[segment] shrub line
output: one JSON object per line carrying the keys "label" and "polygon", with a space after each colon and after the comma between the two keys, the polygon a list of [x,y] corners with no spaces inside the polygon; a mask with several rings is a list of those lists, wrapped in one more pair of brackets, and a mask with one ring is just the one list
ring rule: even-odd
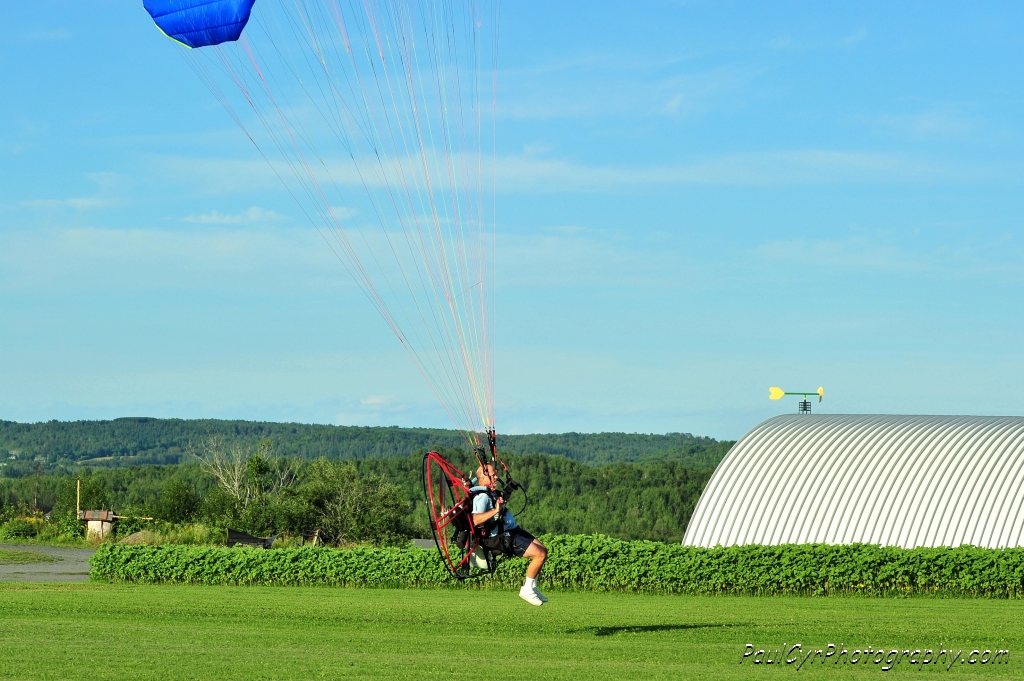
{"label": "shrub line", "polygon": [[[808,595],[861,594],[879,596],[939,595],[1006,598],[1024,597],[1024,549],[985,549],[973,547],[904,549],[869,545],[802,545],[722,547],[706,549],[644,541],[623,541],[600,535],[542,536],[550,554],[541,577],[546,589],[669,594]],[[393,588],[454,587],[512,589],[520,586],[526,562],[521,559],[506,560],[493,576],[460,584],[450,578],[434,552],[413,547],[358,547],[347,549],[308,547],[269,550],[177,545],[143,546],[104,544],[90,560],[92,579],[131,583],[168,583],[226,585],[331,586]]]}

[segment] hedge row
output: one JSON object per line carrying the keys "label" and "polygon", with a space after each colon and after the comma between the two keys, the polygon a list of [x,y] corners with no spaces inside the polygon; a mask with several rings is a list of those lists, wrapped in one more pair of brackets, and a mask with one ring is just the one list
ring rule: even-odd
{"label": "hedge row", "polygon": [[[599,535],[542,536],[550,554],[540,582],[548,589],[677,594],[802,595],[861,594],[886,596],[927,594],[1013,598],[1024,597],[1024,549],[991,550],[970,547],[905,549],[867,545],[809,545],[751,546],[703,549],[645,541],[622,541]],[[177,583],[223,585],[360,586],[394,588],[457,586],[448,576],[434,551],[415,548],[371,548],[333,549],[318,547],[267,550],[173,545],[137,546],[104,544],[90,561],[93,579],[138,583]],[[515,559],[504,562],[494,576],[468,583],[477,588],[519,588],[526,561]]]}

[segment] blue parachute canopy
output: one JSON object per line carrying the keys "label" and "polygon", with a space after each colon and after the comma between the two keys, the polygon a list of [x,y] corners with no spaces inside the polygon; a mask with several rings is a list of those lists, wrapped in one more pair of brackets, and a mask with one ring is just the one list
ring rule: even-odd
{"label": "blue parachute canopy", "polygon": [[144,0],[143,5],[159,28],[169,37],[189,47],[196,48],[237,40],[249,19],[251,10],[255,0]]}

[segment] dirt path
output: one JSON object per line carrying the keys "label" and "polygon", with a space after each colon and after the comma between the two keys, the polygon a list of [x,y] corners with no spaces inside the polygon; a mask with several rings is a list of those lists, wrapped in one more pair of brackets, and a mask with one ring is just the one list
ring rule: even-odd
{"label": "dirt path", "polygon": [[29,545],[0,544],[0,548],[22,551],[31,551],[45,554],[57,558],[55,562],[14,564],[0,565],[0,581],[13,582],[39,581],[58,582],[88,581],[89,576],[88,559],[96,550]]}

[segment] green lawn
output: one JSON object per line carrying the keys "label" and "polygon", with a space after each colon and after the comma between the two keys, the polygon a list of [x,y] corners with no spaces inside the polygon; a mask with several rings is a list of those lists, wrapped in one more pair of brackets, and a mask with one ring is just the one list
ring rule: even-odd
{"label": "green lawn", "polygon": [[47,562],[54,562],[59,559],[52,556],[36,551],[4,549],[0,547],[0,565],[7,564],[23,564]]}
{"label": "green lawn", "polygon": [[35,537],[31,538],[19,538],[5,537],[0,539],[0,543],[11,545],[38,546],[45,546],[63,548],[89,548],[96,549],[97,543],[93,541],[88,542],[80,538],[70,538],[52,537],[41,539]]}
{"label": "green lawn", "polygon": [[[869,647],[931,648],[1009,648],[1012,661],[1004,666],[955,664],[952,674],[1009,678],[1024,677],[1024,602],[998,600],[651,596],[550,592],[551,602],[538,609],[525,604],[513,593],[439,590],[398,590],[160,586],[85,584],[0,584],[0,679],[312,679],[316,678],[571,679],[594,681],[625,679],[760,678],[794,674],[843,678],[882,674],[880,666],[773,666],[739,665],[744,644],[778,647],[784,642],[823,647],[828,643],[845,643],[849,649]],[[906,660],[889,674],[921,673]],[[933,665],[925,668],[930,673],[947,673]]]}

